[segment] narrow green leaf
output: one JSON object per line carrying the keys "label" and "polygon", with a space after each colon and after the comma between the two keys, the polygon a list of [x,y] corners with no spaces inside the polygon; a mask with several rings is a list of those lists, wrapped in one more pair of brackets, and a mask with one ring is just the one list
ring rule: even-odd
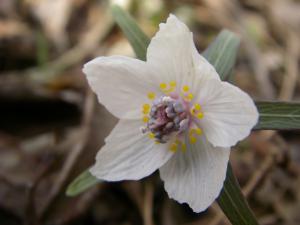
{"label": "narrow green leaf", "polygon": [[[258,225],[257,221],[254,215],[248,205],[246,200],[243,195],[236,179],[232,171],[230,163],[229,162],[228,166],[226,179],[222,190],[220,195],[217,200],[218,203],[224,213],[233,225]],[[203,53],[204,57],[213,65],[220,76],[222,80],[227,80],[232,69],[235,63],[237,53],[240,40],[235,34],[227,30],[223,30],[217,37]]]}
{"label": "narrow green leaf", "polygon": [[255,217],[249,207],[247,202],[243,196],[241,190],[237,181],[234,175],[230,164],[228,164],[227,174],[225,182],[219,198],[218,197],[217,201],[219,205],[232,224],[237,225],[259,225]]}
{"label": "narrow green leaf", "polygon": [[202,53],[205,58],[213,65],[220,76],[222,80],[228,80],[231,71],[235,63],[236,59],[237,52],[239,47],[240,41],[239,37],[238,37],[233,33],[227,30],[222,30],[215,40],[211,43],[207,49]]}
{"label": "narrow green leaf", "polygon": [[98,180],[93,176],[91,174],[88,170],[86,170],[77,177],[67,188],[66,195],[72,197],[73,197],[85,191],[90,188],[96,184],[97,184],[101,181]]}
{"label": "narrow green leaf", "polygon": [[139,27],[131,16],[121,8],[119,6],[113,5],[112,8],[112,12],[115,19],[117,23],[120,27],[126,36],[134,50],[136,54],[137,58],[141,59],[142,60],[146,60],[146,56],[147,46],[149,45],[150,41],[150,40]]}
{"label": "narrow green leaf", "polygon": [[38,30],[36,33],[36,41],[37,39],[36,45],[37,43],[36,54],[37,62],[39,67],[43,67],[47,64],[49,57],[49,48],[46,36],[44,35],[42,31]]}
{"label": "narrow green leaf", "polygon": [[257,102],[255,103],[258,109],[259,113],[259,120],[258,124],[253,128],[255,129],[265,129],[274,130],[287,130],[300,129],[300,103],[277,102]]}

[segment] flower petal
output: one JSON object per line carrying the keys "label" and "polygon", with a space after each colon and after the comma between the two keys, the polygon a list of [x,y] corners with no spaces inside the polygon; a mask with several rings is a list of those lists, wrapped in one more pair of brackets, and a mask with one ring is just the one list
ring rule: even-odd
{"label": "flower petal", "polygon": [[109,57],[99,57],[85,64],[83,70],[92,89],[97,95],[100,103],[101,103],[115,116],[119,118],[130,119],[142,118],[141,109],[142,105],[148,101],[147,97],[147,93],[156,89],[156,86],[152,84],[151,76],[151,72],[145,62],[132,58],[120,56],[113,56]]}
{"label": "flower petal", "polygon": [[201,104],[204,117],[198,121],[198,124],[209,141],[213,146],[224,147],[228,147],[232,146],[249,135],[252,129],[258,120],[258,113],[255,105],[252,99],[247,94],[237,87],[227,82],[222,82],[215,80],[206,80],[198,89],[196,101]]}
{"label": "flower petal", "polygon": [[201,212],[208,208],[218,196],[222,188],[226,175],[227,164],[229,159],[230,149],[226,148],[214,148],[202,135],[195,144],[187,144],[187,148],[186,152],[179,152],[163,166],[160,169],[160,175],[164,183],[165,188],[170,198],[172,198],[181,203],[186,203],[196,212]]}
{"label": "flower petal", "polygon": [[146,134],[142,134],[139,128],[143,125],[139,121],[129,120],[120,120],[109,136],[105,140],[105,144],[98,153],[96,157],[96,164],[91,168],[90,172],[99,179],[110,181],[131,180],[137,180],[152,174],[157,169],[167,162],[173,154],[172,152],[167,149],[167,145],[161,144],[155,144],[154,140],[150,139]]}
{"label": "flower petal", "polygon": [[203,57],[198,53],[193,40],[193,35],[185,24],[178,20],[174,15],[170,15],[166,23],[161,23],[159,31],[156,34],[152,39],[147,50],[147,62],[158,71],[157,75],[161,82],[165,82],[176,81],[180,87],[183,85],[193,85],[197,86],[197,82],[204,78],[213,78],[219,80],[219,76],[211,64]]}

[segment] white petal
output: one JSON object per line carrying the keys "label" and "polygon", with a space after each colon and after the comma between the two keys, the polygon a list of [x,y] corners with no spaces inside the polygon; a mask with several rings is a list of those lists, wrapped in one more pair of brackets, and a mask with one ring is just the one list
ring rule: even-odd
{"label": "white petal", "polygon": [[132,58],[120,56],[113,56],[111,57],[99,57],[85,64],[83,70],[92,89],[97,95],[100,103],[101,103],[114,115],[119,118],[132,119],[141,118],[141,106],[148,101],[146,93],[155,91],[156,86],[152,84],[151,72],[145,62]]}
{"label": "white petal", "polygon": [[237,87],[226,82],[222,82],[214,80],[205,80],[199,89],[196,100],[202,107],[204,115],[203,119],[197,121],[203,131],[204,134],[213,146],[226,147],[232,146],[249,135],[252,129],[258,120],[258,113],[253,101],[248,95]]}
{"label": "white petal", "polygon": [[210,78],[219,79],[219,77],[212,65],[210,65],[208,61],[198,53],[193,40],[193,36],[186,25],[177,19],[174,15],[170,15],[165,24],[164,23],[160,24],[160,29],[152,39],[147,51],[147,62],[158,71],[158,80],[165,82],[176,81],[179,87],[186,85],[196,86],[201,79]]}
{"label": "white petal", "polygon": [[205,137],[200,137],[196,144],[188,144],[186,152],[179,152],[163,166],[160,169],[160,175],[164,183],[165,188],[170,198],[172,198],[181,203],[186,203],[196,212],[201,212],[208,208],[218,196],[222,188],[226,175],[227,164],[229,159],[230,149],[226,148],[215,148],[207,141]]}
{"label": "white petal", "polygon": [[145,134],[141,134],[140,128],[142,125],[139,121],[127,120],[121,120],[106,139],[105,141],[105,145],[101,148],[96,157],[96,164],[91,168],[90,172],[99,179],[110,181],[131,180],[138,180],[151,174],[169,160],[173,153],[167,149],[167,144],[157,144]]}

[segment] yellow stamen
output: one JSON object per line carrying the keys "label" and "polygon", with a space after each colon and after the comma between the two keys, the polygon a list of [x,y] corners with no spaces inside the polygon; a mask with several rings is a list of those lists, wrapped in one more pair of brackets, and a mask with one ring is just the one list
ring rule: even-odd
{"label": "yellow stamen", "polygon": [[143,114],[148,114],[150,111],[150,105],[148,104],[144,104],[143,107],[143,111],[142,109]]}
{"label": "yellow stamen", "polygon": [[192,108],[191,107],[190,112],[192,115],[195,115],[195,110],[196,109]]}
{"label": "yellow stamen", "polygon": [[192,101],[192,100],[194,97],[192,93],[183,93],[182,91],[181,95],[184,100],[188,102]]}
{"label": "yellow stamen", "polygon": [[197,112],[197,117],[198,119],[202,119],[204,116],[205,115],[201,112],[199,112],[198,114]]}
{"label": "yellow stamen", "polygon": [[202,135],[202,129],[198,128],[196,128],[195,131],[197,135]]}
{"label": "yellow stamen", "polygon": [[175,152],[177,151],[178,145],[177,143],[172,143],[170,146],[170,151]]}
{"label": "yellow stamen", "polygon": [[148,110],[150,109],[150,105],[148,104],[144,104],[143,107],[143,109]]}
{"label": "yellow stamen", "polygon": [[170,84],[170,86],[174,88],[175,86],[176,88],[176,82],[174,81],[172,81],[168,84]]}
{"label": "yellow stamen", "polygon": [[189,138],[191,143],[194,144],[197,142],[197,137],[195,137],[195,134],[199,136],[202,135],[202,130],[199,128],[193,128],[189,130]]}
{"label": "yellow stamen", "polygon": [[195,104],[194,105],[194,109],[198,111],[202,110],[201,109],[201,105],[197,103]]}
{"label": "yellow stamen", "polygon": [[148,116],[144,116],[143,118],[143,122],[146,123],[149,121],[149,117]]}
{"label": "yellow stamen", "polygon": [[190,111],[192,115],[197,117],[198,119],[202,119],[204,116],[203,112],[201,110],[201,105],[197,103],[195,104],[194,104]]}
{"label": "yellow stamen", "polygon": [[149,133],[148,135],[150,139],[154,139],[155,136],[154,133],[150,132],[152,133]]}
{"label": "yellow stamen", "polygon": [[161,89],[164,90],[167,88],[167,84],[165,83],[161,83],[160,86]]}
{"label": "yellow stamen", "polygon": [[194,97],[192,93],[191,93],[190,92],[187,96],[187,98],[190,102]]}
{"label": "yellow stamen", "polygon": [[189,90],[189,86],[185,85],[184,87],[183,85],[182,91],[184,92],[188,92]]}
{"label": "yellow stamen", "polygon": [[156,96],[154,92],[149,92],[147,95],[147,96],[150,100],[154,100]]}
{"label": "yellow stamen", "polygon": [[182,142],[182,147],[181,148],[182,152],[186,152],[187,148],[185,144],[183,143]]}
{"label": "yellow stamen", "polygon": [[195,144],[197,142],[197,138],[193,136],[188,137],[190,138],[190,142],[193,144]]}

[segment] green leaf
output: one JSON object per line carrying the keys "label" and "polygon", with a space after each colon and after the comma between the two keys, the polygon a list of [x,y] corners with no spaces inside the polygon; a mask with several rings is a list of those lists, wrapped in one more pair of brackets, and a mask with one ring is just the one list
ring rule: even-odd
{"label": "green leaf", "polygon": [[[218,203],[224,213],[233,225],[257,225],[258,223],[254,215],[248,205],[246,200],[243,195],[236,179],[232,171],[230,163],[229,162],[228,166],[226,179],[222,190],[220,195],[217,200]],[[227,80],[232,69],[235,63],[237,53],[240,40],[235,34],[227,30],[223,30],[204,52],[203,54],[207,59],[215,68],[222,80]]]}
{"label": "green leaf", "polygon": [[86,170],[77,177],[67,188],[66,195],[72,197],[73,197],[85,191],[100,182],[96,177],[92,176],[90,172],[87,170]]}
{"label": "green leaf", "polygon": [[237,181],[234,175],[230,164],[228,164],[227,174],[225,182],[223,188],[219,197],[217,201],[219,205],[232,224],[237,225],[259,225],[254,215],[250,209],[247,202],[243,196],[241,190]]}
{"label": "green leaf", "polygon": [[236,59],[236,57],[240,42],[240,39],[233,33],[227,30],[222,30],[220,34],[217,37],[202,54],[215,68],[222,80],[228,80],[231,71],[235,63]]}
{"label": "green leaf", "polygon": [[257,102],[255,103],[258,109],[259,113],[259,120],[258,124],[253,128],[255,129],[260,129],[281,130],[285,130],[300,129],[300,103],[275,102]]}
{"label": "green leaf", "polygon": [[115,19],[117,23],[120,27],[129,41],[135,52],[137,57],[138,58],[142,60],[146,60],[146,56],[147,48],[150,42],[150,40],[139,27],[136,23],[134,19],[126,12],[116,5],[112,5],[112,12]]}

